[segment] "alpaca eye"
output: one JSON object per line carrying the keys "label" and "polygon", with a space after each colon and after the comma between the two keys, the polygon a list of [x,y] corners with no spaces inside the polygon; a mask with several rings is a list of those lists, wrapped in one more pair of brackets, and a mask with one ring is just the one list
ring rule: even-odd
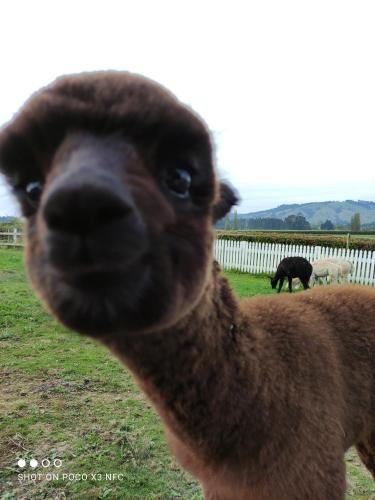
{"label": "alpaca eye", "polygon": [[37,203],[40,197],[42,190],[42,183],[39,181],[35,181],[28,183],[25,188],[26,195],[28,200],[31,204],[33,204]]}
{"label": "alpaca eye", "polygon": [[190,173],[185,169],[176,168],[172,170],[167,171],[165,179],[165,183],[169,190],[175,195],[181,198],[188,198],[192,180]]}

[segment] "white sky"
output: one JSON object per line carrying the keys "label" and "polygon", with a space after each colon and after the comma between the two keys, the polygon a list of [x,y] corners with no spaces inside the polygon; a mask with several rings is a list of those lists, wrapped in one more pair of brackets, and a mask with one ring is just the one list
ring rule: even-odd
{"label": "white sky", "polygon": [[[303,0],[213,1],[106,0],[24,1],[0,2],[0,37],[1,57],[0,92],[0,124],[7,122],[30,94],[62,74],[91,70],[116,69],[138,72],[159,81],[192,107],[205,119],[213,133],[217,149],[217,162],[220,172],[238,188],[243,200],[239,212],[246,212],[270,208],[283,203],[352,199],[375,200],[375,1],[317,0],[309,2]],[[16,209],[0,180],[0,215],[14,214]]]}

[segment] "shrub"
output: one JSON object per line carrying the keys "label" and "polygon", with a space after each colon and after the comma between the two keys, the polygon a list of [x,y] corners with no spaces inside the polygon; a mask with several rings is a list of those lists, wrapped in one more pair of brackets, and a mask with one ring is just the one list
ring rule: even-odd
{"label": "shrub", "polygon": [[[231,231],[223,231],[219,230],[215,232],[218,239],[238,241],[242,241],[255,242],[255,241],[279,244],[307,245],[312,246],[319,246],[339,248],[346,247],[346,239],[342,237],[331,235],[310,234],[302,233],[263,232]],[[349,249],[375,250],[375,240],[354,238],[349,241]]]}

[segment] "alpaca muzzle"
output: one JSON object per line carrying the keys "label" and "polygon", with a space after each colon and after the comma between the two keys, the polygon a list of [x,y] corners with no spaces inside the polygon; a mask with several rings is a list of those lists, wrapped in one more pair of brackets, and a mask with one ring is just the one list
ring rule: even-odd
{"label": "alpaca muzzle", "polygon": [[69,169],[54,179],[44,195],[41,214],[45,227],[44,243],[47,257],[54,268],[66,275],[72,274],[75,276],[84,275],[86,280],[91,273],[108,273],[126,269],[143,256],[147,249],[147,238],[144,224],[129,192],[116,175],[93,168],[81,167],[74,170]]}

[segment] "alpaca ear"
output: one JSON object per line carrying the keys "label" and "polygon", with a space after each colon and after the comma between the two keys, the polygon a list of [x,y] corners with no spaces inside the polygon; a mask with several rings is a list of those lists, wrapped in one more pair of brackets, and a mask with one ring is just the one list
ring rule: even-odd
{"label": "alpaca ear", "polygon": [[214,222],[215,222],[223,218],[231,209],[235,205],[239,202],[239,198],[237,194],[234,189],[225,182],[221,182],[220,184],[219,199],[216,203],[213,208],[213,218]]}

